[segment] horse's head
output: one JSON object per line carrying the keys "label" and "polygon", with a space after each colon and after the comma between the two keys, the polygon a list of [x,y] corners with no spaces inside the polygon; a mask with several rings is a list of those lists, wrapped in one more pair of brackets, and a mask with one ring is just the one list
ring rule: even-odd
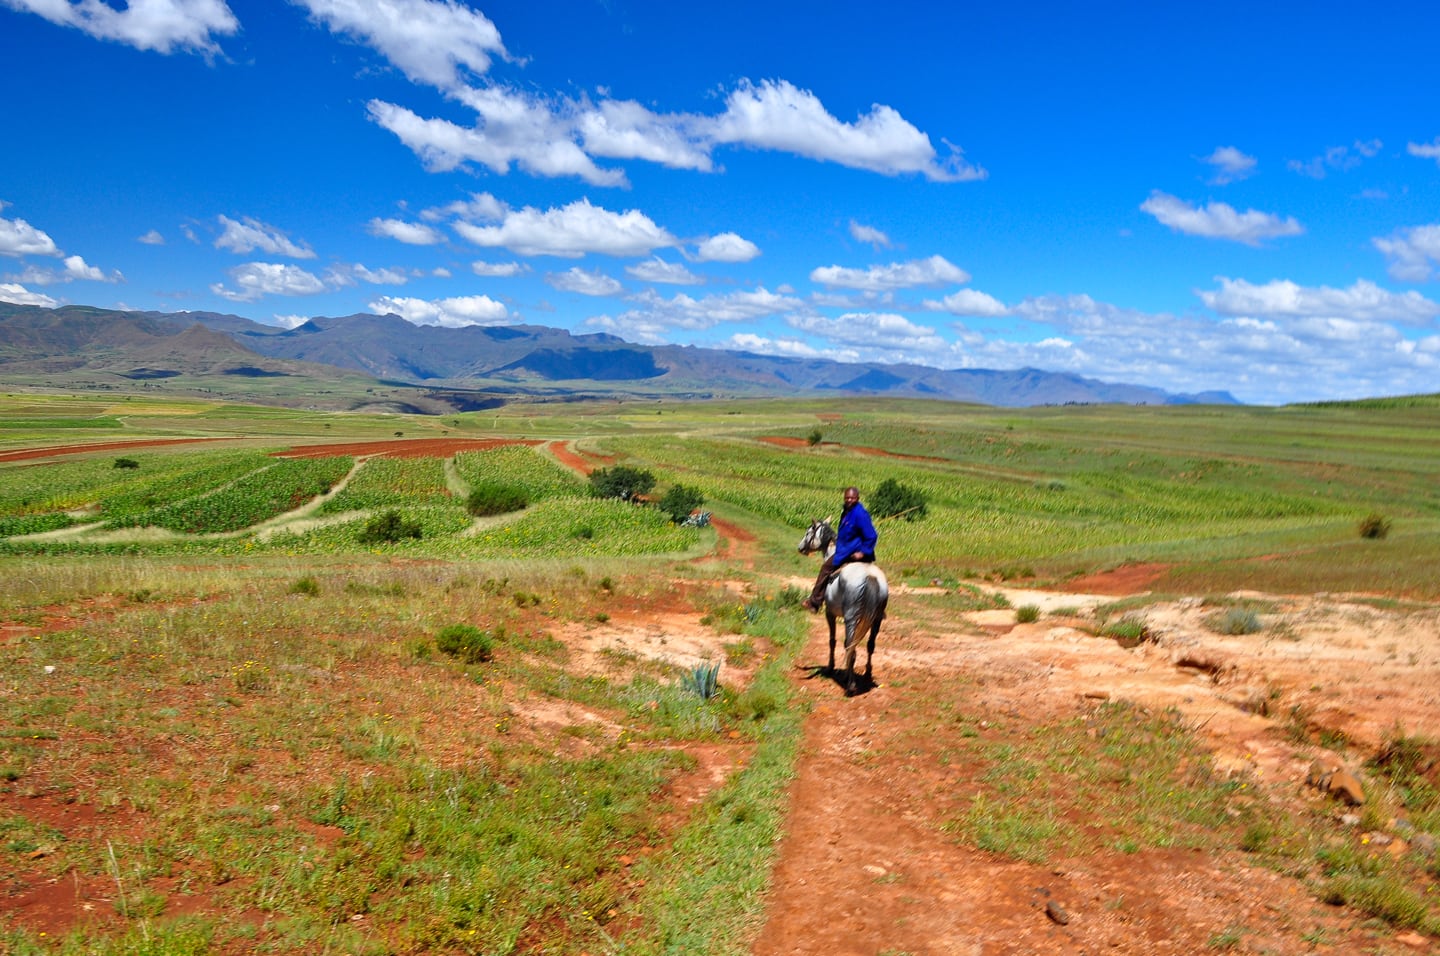
{"label": "horse's head", "polygon": [[827,551],[836,539],[836,534],[828,521],[824,519],[819,519],[812,522],[798,545],[799,553],[807,555],[817,551],[822,552]]}

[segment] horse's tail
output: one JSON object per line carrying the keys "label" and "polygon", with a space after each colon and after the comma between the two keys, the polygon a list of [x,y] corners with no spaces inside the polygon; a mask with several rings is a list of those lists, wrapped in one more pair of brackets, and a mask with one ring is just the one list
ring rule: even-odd
{"label": "horse's tail", "polygon": [[840,582],[840,604],[846,611],[846,648],[850,647],[873,627],[884,621],[888,600],[888,584],[878,571],[867,567],[866,572],[858,581],[846,581],[843,575]]}

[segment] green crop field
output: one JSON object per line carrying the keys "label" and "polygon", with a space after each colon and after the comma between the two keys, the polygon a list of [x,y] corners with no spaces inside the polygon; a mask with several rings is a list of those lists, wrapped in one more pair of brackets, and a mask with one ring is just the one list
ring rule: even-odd
{"label": "green crop field", "polygon": [[[1042,588],[1133,563],[1154,567],[1158,594],[1357,592],[1379,600],[1440,601],[1440,399],[1426,398],[1277,408],[1088,406],[1006,409],[917,401],[524,404],[440,418],[331,414],[204,402],[29,394],[0,397],[0,616],[14,635],[0,643],[0,863],[16,886],[50,882],[99,905],[51,934],[0,907],[0,952],[748,953],[761,911],[803,723],[789,680],[810,625],[788,580],[814,573],[794,545],[810,519],[836,516],[842,488],[896,482],[924,497],[925,513],[881,520],[881,559],[894,581],[980,586],[1004,579]],[[713,628],[721,669],[717,694],[699,696],[685,666],[585,642],[621,619],[652,630],[680,605]],[[678,484],[698,491],[716,520],[743,531],[745,558],[717,549],[717,528],[679,526],[655,506],[594,498],[579,463],[639,468],[654,475],[653,501]],[[1178,826],[1200,847],[1239,791],[1208,782],[1188,804],[1146,806],[1144,839]],[[954,831],[986,848],[1018,843],[1002,826],[1025,818],[1024,800],[1007,792],[955,819]],[[1150,721],[1140,729],[1178,756],[1156,765],[1146,793],[1162,795],[1201,775],[1178,727]],[[485,437],[518,444],[407,457],[356,457],[344,443]],[[737,748],[728,777],[693,808],[670,803],[677,780],[706,776],[690,748]],[[490,484],[523,492],[521,509],[477,518],[465,505],[471,489]],[[985,753],[1015,775],[1046,756],[1036,754]],[[336,454],[286,459],[286,449],[333,442]],[[85,827],[70,825],[64,807],[84,807]],[[1134,840],[1117,810],[1114,843]],[[746,685],[729,685],[729,668],[744,666]],[[1425,908],[1403,925],[1432,927]],[[544,700],[550,722],[526,718]],[[1131,732],[1117,708],[1112,733]]]}

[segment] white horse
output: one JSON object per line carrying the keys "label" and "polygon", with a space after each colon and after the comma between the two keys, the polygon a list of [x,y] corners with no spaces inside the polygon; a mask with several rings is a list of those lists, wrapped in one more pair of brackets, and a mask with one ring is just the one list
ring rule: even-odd
{"label": "white horse", "polygon": [[[888,582],[882,570],[874,563],[855,562],[842,565],[831,577],[825,589],[825,611],[829,634],[829,674],[835,672],[836,617],[844,619],[847,679],[845,696],[853,696],[857,689],[854,665],[859,641],[868,631],[867,654],[864,675],[867,683],[873,683],[871,663],[877,634],[885,617],[888,600]],[[797,548],[802,555],[820,551],[828,558],[834,553],[836,534],[827,520],[814,520]]]}

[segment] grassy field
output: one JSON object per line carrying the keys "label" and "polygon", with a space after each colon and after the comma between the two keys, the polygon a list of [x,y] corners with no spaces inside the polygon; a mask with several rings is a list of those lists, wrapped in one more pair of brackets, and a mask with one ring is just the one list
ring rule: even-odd
{"label": "grassy field", "polygon": [[[384,952],[745,952],[754,931],[801,726],[785,677],[808,627],[778,579],[814,570],[793,548],[809,519],[836,514],[842,487],[896,481],[925,495],[926,517],[884,521],[882,555],[894,581],[1049,585],[1128,564],[1159,565],[1161,593],[1353,591],[1392,599],[1440,600],[1440,398],[1282,408],[1096,407],[1013,409],[902,401],[549,404],[434,418],[326,414],[205,402],[25,393],[0,397],[0,718],[0,863],[14,885],[67,885],[73,899],[108,901],[50,931],[0,912],[0,950],[17,953]],[[713,530],[677,527],[654,509],[597,500],[541,447],[516,446],[454,457],[278,459],[271,454],[298,445],[444,438],[540,439],[563,443],[598,467],[619,463],[652,471],[657,495],[677,483],[702,491],[706,509],[756,535],[754,562],[693,563],[715,543]],[[712,627],[722,692],[703,698],[683,666],[611,649],[587,658],[569,640],[622,617],[643,618],[682,607]],[[513,515],[472,519],[463,492],[481,480],[523,487],[531,504]],[[724,755],[729,781],[689,809],[674,802],[677,787],[699,774],[696,749]],[[362,540],[368,522],[391,508],[420,535],[381,544]],[[980,845],[995,841],[1002,810],[955,823]],[[458,624],[481,631],[473,650],[450,651],[439,635]],[[91,450],[42,458],[22,457],[28,448],[78,444]],[[1367,517],[1387,534],[1361,536]]]}

